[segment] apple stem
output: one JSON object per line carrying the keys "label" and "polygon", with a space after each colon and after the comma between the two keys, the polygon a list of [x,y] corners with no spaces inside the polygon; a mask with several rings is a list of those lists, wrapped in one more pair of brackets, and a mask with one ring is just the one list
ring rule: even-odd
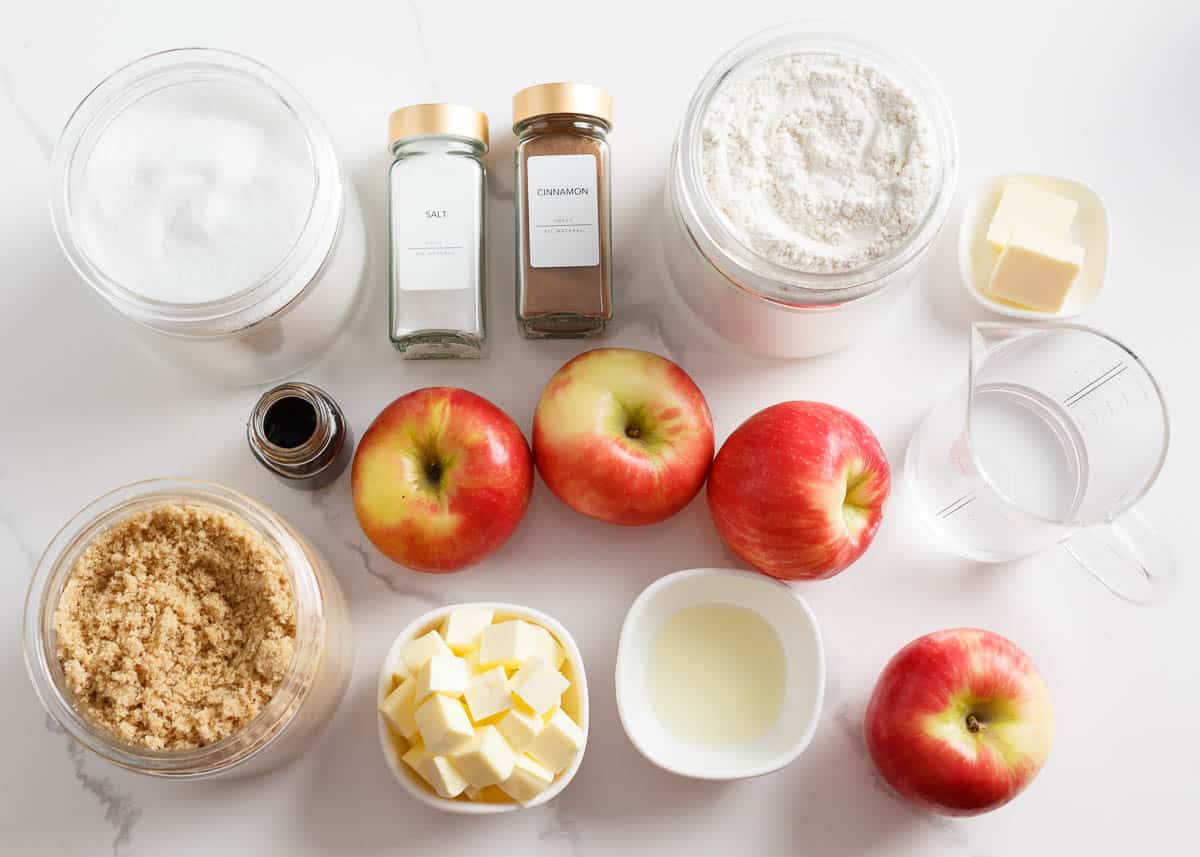
{"label": "apple stem", "polygon": [[425,473],[428,480],[435,485],[439,482],[442,474],[442,466],[440,462],[436,461],[432,461],[425,465]]}
{"label": "apple stem", "polygon": [[966,717],[966,725],[970,733],[977,733],[985,730],[986,727],[984,723],[979,720],[974,713],[969,713]]}
{"label": "apple stem", "polygon": [[637,427],[631,426],[626,429],[626,434],[629,438],[634,439],[639,438],[641,434],[641,430]]}

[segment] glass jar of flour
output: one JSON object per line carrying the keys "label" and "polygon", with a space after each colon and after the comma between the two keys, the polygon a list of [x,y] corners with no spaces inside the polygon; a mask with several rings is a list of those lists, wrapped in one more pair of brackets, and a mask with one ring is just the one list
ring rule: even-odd
{"label": "glass jar of flour", "polygon": [[81,277],[151,350],[173,363],[228,383],[249,384],[282,378],[310,363],[337,337],[357,306],[365,264],[365,234],[357,197],[344,178],[330,137],[309,104],[273,71],[246,57],[214,49],[180,49],[149,55],[115,72],[87,95],[65,125],[52,159],[51,212],[61,246]]}
{"label": "glass jar of flour", "polygon": [[864,327],[885,315],[919,269],[944,222],[953,199],[957,168],[956,140],[947,102],[927,72],[920,66],[855,36],[802,24],[774,28],[747,39],[718,60],[699,85],[685,113],[672,154],[667,185],[663,247],[674,288],[695,316],[745,351],[773,356],[804,357],[830,352],[866,338]]}

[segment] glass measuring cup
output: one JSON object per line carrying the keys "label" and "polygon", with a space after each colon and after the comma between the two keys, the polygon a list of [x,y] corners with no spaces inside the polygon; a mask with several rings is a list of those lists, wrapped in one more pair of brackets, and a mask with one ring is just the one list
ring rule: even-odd
{"label": "glass measuring cup", "polygon": [[968,382],[930,412],[913,436],[906,456],[906,475],[924,519],[954,552],[980,561],[999,562],[1027,556],[1061,542],[1076,561],[1118,596],[1141,604],[1162,598],[1174,577],[1175,565],[1167,546],[1135,507],[1161,470],[1168,446],[1169,428],[1165,403],[1155,379],[1132,351],[1104,333],[1074,324],[974,323],[971,330]]}

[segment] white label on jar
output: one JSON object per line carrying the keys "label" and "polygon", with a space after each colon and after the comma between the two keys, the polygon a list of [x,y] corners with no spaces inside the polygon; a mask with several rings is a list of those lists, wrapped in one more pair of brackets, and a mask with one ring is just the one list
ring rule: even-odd
{"label": "white label on jar", "polygon": [[597,184],[597,160],[594,154],[532,156],[526,161],[530,265],[535,268],[554,267],[588,267],[600,265]]}
{"label": "white label on jar", "polygon": [[475,279],[475,246],[479,237],[478,208],[479,187],[472,171],[439,168],[423,159],[416,159],[410,163],[399,164],[401,171],[393,176],[391,206],[393,267],[399,288],[406,291],[461,290],[471,288]]}

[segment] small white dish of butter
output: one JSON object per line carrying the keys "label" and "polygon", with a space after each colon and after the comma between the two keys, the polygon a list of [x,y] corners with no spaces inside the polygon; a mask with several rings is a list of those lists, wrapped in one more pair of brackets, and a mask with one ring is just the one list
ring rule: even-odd
{"label": "small white dish of butter", "polygon": [[621,722],[632,743],[651,762],[669,772],[698,779],[727,780],[764,775],[787,765],[803,752],[814,734],[822,705],[825,682],[825,661],[818,624],[809,607],[789,586],[758,573],[726,569],[690,569],[665,576],[646,588],[630,607],[621,632],[616,669],[616,695]]}
{"label": "small white dish of butter", "polygon": [[959,265],[963,284],[978,304],[997,314],[1028,320],[1072,318],[1084,312],[1098,295],[1105,282],[1110,246],[1110,231],[1106,206],[1097,192],[1084,183],[1060,177],[1031,174],[1009,174],[987,180],[964,208],[959,239]]}
{"label": "small white dish of butter", "polygon": [[559,623],[541,612],[511,604],[475,603],[439,608],[420,616],[397,636],[381,667],[377,691],[379,734],[385,758],[396,780],[418,800],[437,809],[466,814],[493,814],[544,804],[564,789],[579,768],[588,736],[588,698],[583,661],[575,642]]}

